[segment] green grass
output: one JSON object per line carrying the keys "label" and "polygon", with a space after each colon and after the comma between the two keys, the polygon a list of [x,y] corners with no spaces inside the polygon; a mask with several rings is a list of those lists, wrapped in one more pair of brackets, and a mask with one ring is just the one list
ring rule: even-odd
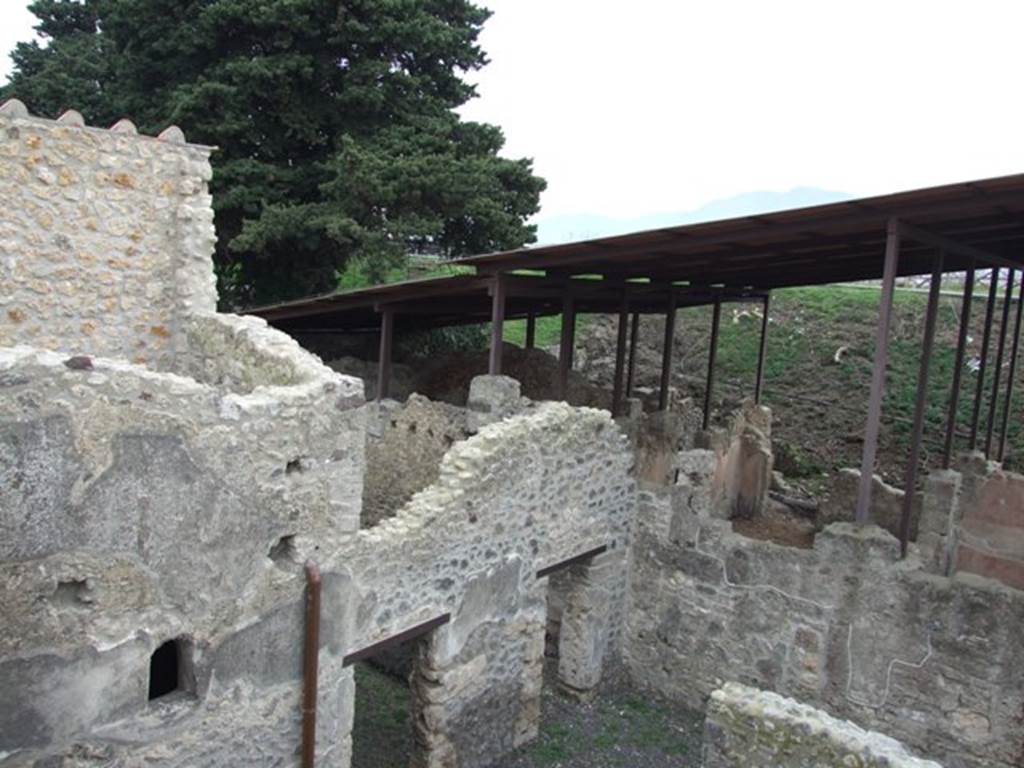
{"label": "green grass", "polygon": [[[783,432],[799,408],[838,410],[848,413],[849,432],[855,432],[863,427],[873,363],[879,291],[847,286],[823,286],[775,291],[772,298],[763,398],[781,418]],[[921,292],[896,291],[883,408],[884,440],[894,458],[907,455],[917,388],[927,296]],[[940,301],[936,339],[930,363],[925,418],[925,460],[934,467],[941,451],[954,362],[960,298],[946,295]],[[741,312],[757,305],[724,305],[716,366],[717,383],[723,390],[748,395],[753,391],[761,317]],[[1008,431],[1008,466],[1021,467],[1024,454],[1024,430],[1020,416],[1024,403],[1019,366]],[[829,468],[828,461],[813,458],[816,449],[830,437],[816,432],[815,423],[807,423],[807,440],[789,434],[808,461],[810,471]],[[957,422],[961,432],[969,426],[977,374],[964,367]],[[979,354],[985,301],[977,300],[972,308],[972,343],[967,356]],[[693,333],[707,335],[711,311],[701,308],[680,312],[692,314],[688,327]],[[702,351],[691,365],[703,374],[706,358]],[[985,386],[986,400],[990,391],[994,353],[990,353],[990,364]],[[996,433],[1001,422],[1003,396],[1001,392],[996,413]],[[842,463],[847,466],[860,449],[856,445]],[[848,348],[838,364],[833,358],[840,347]],[[965,440],[957,438],[957,450],[965,448]],[[988,404],[982,414],[982,434]],[[902,473],[902,466],[894,468],[896,477]],[[1001,377],[1005,386],[1006,367]]]}
{"label": "green grass", "polygon": [[[535,346],[539,348],[556,346],[559,344],[562,324],[560,315],[537,317],[535,323]],[[503,331],[505,341],[524,347],[526,340],[526,320],[515,320],[506,322]],[[584,330],[590,318],[586,315],[578,315],[576,319],[576,330],[577,336]]]}
{"label": "green grass", "polygon": [[558,765],[575,759],[578,763],[593,757],[603,765],[626,765],[627,756],[615,753],[624,749],[676,757],[689,754],[694,736],[676,726],[674,714],[663,706],[636,696],[601,699],[593,704],[596,717],[590,722],[586,731],[581,728],[571,728],[560,722],[542,721],[539,738],[525,749],[536,765]]}

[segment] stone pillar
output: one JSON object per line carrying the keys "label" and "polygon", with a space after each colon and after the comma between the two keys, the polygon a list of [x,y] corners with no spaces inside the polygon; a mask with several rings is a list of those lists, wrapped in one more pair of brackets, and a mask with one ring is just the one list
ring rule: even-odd
{"label": "stone pillar", "polygon": [[925,478],[917,542],[925,565],[934,572],[944,575],[951,575],[956,547],[956,535],[960,521],[960,496],[963,478],[960,472],[951,469],[931,471]]}
{"label": "stone pillar", "polygon": [[467,431],[474,434],[486,425],[503,419],[521,410],[522,405],[520,383],[511,377],[499,375],[483,375],[474,377],[471,381],[467,404]]}
{"label": "stone pillar", "polygon": [[565,601],[560,623],[558,677],[560,686],[569,694],[584,698],[590,696],[600,682],[604,658],[608,645],[614,581],[622,575],[623,559],[619,552],[608,552],[593,558],[589,563],[576,565],[551,577],[556,583],[551,586],[562,592]]}

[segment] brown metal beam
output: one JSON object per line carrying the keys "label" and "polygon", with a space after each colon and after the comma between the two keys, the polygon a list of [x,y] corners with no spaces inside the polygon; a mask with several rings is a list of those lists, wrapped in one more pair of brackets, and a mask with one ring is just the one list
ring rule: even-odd
{"label": "brown metal beam", "polygon": [[978,371],[972,413],[971,427],[969,441],[969,448],[972,452],[977,446],[977,441],[984,390],[984,385],[994,312],[998,290],[1000,270],[997,266],[991,270],[989,291],[987,301]]}
{"label": "brown metal beam", "polygon": [[917,226],[912,225],[900,220],[899,225],[902,238],[913,240],[926,244],[950,253],[960,254],[983,264],[1013,268],[1020,266],[1017,262],[939,234],[934,233]]}
{"label": "brown metal beam", "polygon": [[357,661],[372,657],[382,651],[390,649],[422,636],[436,628],[448,623],[451,617],[449,612],[445,614],[402,631],[397,634],[345,655],[343,659],[343,666],[349,666]]}
{"label": "brown metal beam", "polygon": [[569,375],[573,365],[575,329],[575,313],[574,300],[572,295],[567,289],[563,296],[562,311],[562,323],[560,337],[558,394],[560,400],[567,400]]}
{"label": "brown metal beam", "polygon": [[710,336],[709,350],[702,423],[702,430],[707,430],[709,426],[712,400],[715,377],[715,365],[717,354],[718,337],[720,326],[721,302],[717,299],[713,305],[712,322]]}
{"label": "brown metal beam", "polygon": [[322,581],[319,567],[311,560],[305,563],[306,589],[304,647],[303,654],[303,684],[301,718],[302,725],[301,730],[302,768],[314,768],[316,752],[316,731],[318,688],[318,671]]}
{"label": "brown metal beam", "polygon": [[536,572],[536,578],[540,579],[578,564],[583,563],[604,552],[608,549],[607,545],[600,546],[541,569]]}
{"label": "brown metal beam", "polygon": [[763,303],[763,313],[760,334],[759,348],[755,382],[755,390],[754,399],[756,404],[760,404],[762,395],[764,372],[764,368],[766,357],[766,348],[769,319],[770,301],[770,294],[764,296]]}
{"label": "brown metal beam", "polygon": [[889,221],[883,271],[883,281],[876,338],[875,353],[863,450],[860,480],[856,505],[856,520],[858,524],[866,524],[869,520],[871,495],[884,389],[895,279],[899,260],[900,240],[898,222],[894,219]]}
{"label": "brown metal beam", "polygon": [[494,282],[491,288],[492,301],[491,320],[491,332],[489,362],[489,375],[500,375],[502,370],[502,359],[503,337],[506,297],[506,282],[504,277],[499,274],[494,278]]}
{"label": "brown metal beam", "polygon": [[392,359],[392,349],[394,318],[393,310],[386,309],[381,314],[380,342],[378,364],[378,375],[376,399],[378,403],[389,395]]}
{"label": "brown metal beam", "polygon": [[1008,438],[1009,416],[1012,404],[1013,391],[1015,382],[1017,361],[1021,334],[1022,310],[1024,306],[1024,271],[1022,271],[1020,284],[1018,291],[1017,307],[1013,337],[1012,350],[1006,391],[1003,408],[998,455],[998,461],[1003,462]]}
{"label": "brown metal beam", "polygon": [[910,536],[911,518],[924,425],[924,419],[930,366],[941,287],[944,254],[941,250],[935,260],[931,279],[917,385],[910,450],[905,478],[903,503],[901,512],[900,531],[901,555],[906,556]]}
{"label": "brown metal beam", "polygon": [[950,394],[942,461],[942,467],[947,470],[951,464],[952,451],[955,432],[964,361],[970,324],[972,300],[975,282],[975,268],[973,262],[965,276],[963,296],[961,304],[959,332]]}
{"label": "brown metal beam", "polygon": [[627,398],[632,396],[635,381],[636,358],[638,335],[638,329],[640,316],[639,312],[634,311],[632,317],[629,347],[629,353],[625,393]]}
{"label": "brown metal beam", "polygon": [[530,313],[527,317],[526,322],[525,347],[527,349],[535,349],[535,343],[536,316],[534,313]]}
{"label": "brown metal beam", "polygon": [[671,380],[672,359],[676,316],[676,294],[674,290],[670,290],[668,304],[666,312],[662,365],[659,394],[659,411],[665,411],[668,406],[668,393]]}
{"label": "brown metal beam", "polygon": [[621,415],[622,409],[622,400],[624,385],[624,372],[626,361],[627,334],[629,321],[629,310],[628,289],[624,286],[622,290],[622,295],[618,318],[617,338],[613,385],[612,410],[612,416],[617,417]]}
{"label": "brown metal beam", "polygon": [[993,381],[986,427],[985,456],[990,459],[992,445],[995,415],[998,405],[998,398],[1001,376],[1001,372],[1005,348],[1015,275],[1015,270],[1008,270],[1007,285],[1004,297],[997,352],[993,375]]}

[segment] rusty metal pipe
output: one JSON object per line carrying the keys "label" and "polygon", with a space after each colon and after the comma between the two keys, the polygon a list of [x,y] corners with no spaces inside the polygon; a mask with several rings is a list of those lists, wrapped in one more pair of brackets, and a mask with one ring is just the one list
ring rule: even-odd
{"label": "rusty metal pipe", "polygon": [[302,730],[302,768],[314,768],[316,751],[316,725],[318,690],[318,668],[322,581],[319,567],[310,559],[305,564],[306,587],[305,626],[303,665]]}
{"label": "rusty metal pipe", "polygon": [[993,267],[990,274],[990,284],[986,308],[979,364],[972,414],[969,448],[973,452],[977,446],[978,431],[984,390],[984,385],[993,318],[998,288],[1000,271],[999,267]]}

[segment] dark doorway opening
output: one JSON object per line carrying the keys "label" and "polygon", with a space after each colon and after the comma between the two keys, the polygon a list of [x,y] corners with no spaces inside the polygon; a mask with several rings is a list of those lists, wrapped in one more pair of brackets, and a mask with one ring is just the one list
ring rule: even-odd
{"label": "dark doorway opening", "polygon": [[163,643],[154,651],[150,659],[148,697],[150,701],[166,696],[179,691],[190,692],[194,690],[191,671],[191,645],[186,638],[176,638]]}

